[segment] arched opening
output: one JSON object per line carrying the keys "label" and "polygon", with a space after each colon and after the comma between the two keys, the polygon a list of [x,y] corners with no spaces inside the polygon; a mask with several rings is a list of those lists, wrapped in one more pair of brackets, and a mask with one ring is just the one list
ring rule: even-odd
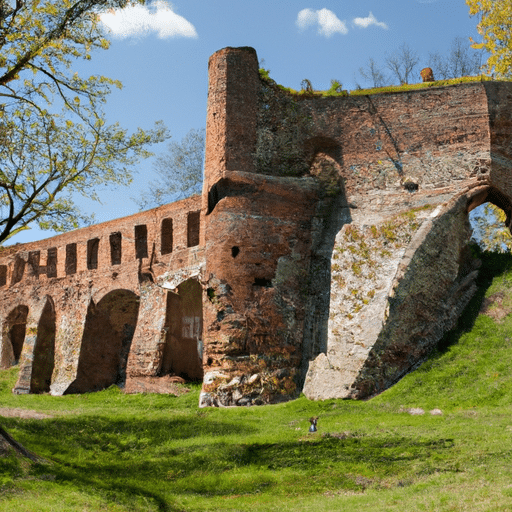
{"label": "arched opening", "polygon": [[5,355],[2,362],[2,367],[9,367],[18,364],[20,359],[25,338],[26,326],[28,311],[28,307],[23,305],[19,305],[6,317],[4,328],[4,348],[3,352]]}
{"label": "arched opening", "polygon": [[493,252],[509,252],[512,245],[511,240],[512,214],[512,204],[509,198],[492,186],[484,191],[479,193],[472,197],[468,205],[468,211],[471,227],[473,232],[472,236],[472,240],[478,244],[482,250],[487,250]]}
{"label": "arched opening", "polygon": [[65,394],[96,391],[106,388],[113,384],[124,385],[126,378],[126,365],[137,321],[139,308],[139,297],[129,290],[115,290],[103,297],[96,305],[91,301],[86,318],[78,364],[77,377],[67,390]]}
{"label": "arched opening", "polygon": [[177,375],[189,380],[199,380],[203,379],[202,354],[202,324],[203,320],[202,307],[202,287],[195,279],[189,279],[178,286],[177,293],[169,292],[167,298],[166,324],[167,334],[162,360],[160,375]]}
{"label": "arched opening", "polygon": [[55,309],[53,301],[50,297],[48,297],[40,319],[37,330],[37,336],[34,348],[30,389],[30,393],[45,393],[50,391],[51,380],[54,367],[55,341],[56,326]]}
{"label": "arched opening", "polygon": [[331,312],[331,295],[337,291],[332,286],[331,264],[336,238],[344,225],[352,222],[351,208],[347,200],[346,186],[350,186],[351,175],[344,174],[343,167],[343,153],[338,141],[324,136],[317,136],[306,141],[304,148],[309,168],[309,174],[315,178],[320,186],[325,201],[329,201],[328,213],[323,220],[321,240],[312,253],[309,272],[309,276],[315,276],[310,281],[308,288],[308,300],[306,306],[306,316],[304,326],[304,333],[301,374],[301,379],[305,379],[310,361],[315,359],[319,354],[327,352],[328,343],[329,319]]}

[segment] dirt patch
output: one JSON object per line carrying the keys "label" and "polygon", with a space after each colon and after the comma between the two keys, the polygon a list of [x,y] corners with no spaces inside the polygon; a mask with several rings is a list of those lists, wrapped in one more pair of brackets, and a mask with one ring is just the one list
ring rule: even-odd
{"label": "dirt patch", "polygon": [[168,394],[180,396],[190,391],[184,385],[185,381],[181,377],[168,375],[161,377],[135,377],[127,379],[124,389],[124,392],[128,394],[143,393],[151,393]]}
{"label": "dirt patch", "polygon": [[18,408],[12,408],[0,407],[0,416],[7,417],[15,417],[25,419],[45,419],[52,418],[54,416],[43,413],[38,412],[33,410],[29,410]]}
{"label": "dirt patch", "polygon": [[501,322],[507,316],[512,312],[512,308],[509,304],[504,304],[505,294],[504,292],[498,292],[484,299],[481,306],[480,313],[488,316],[498,322]]}

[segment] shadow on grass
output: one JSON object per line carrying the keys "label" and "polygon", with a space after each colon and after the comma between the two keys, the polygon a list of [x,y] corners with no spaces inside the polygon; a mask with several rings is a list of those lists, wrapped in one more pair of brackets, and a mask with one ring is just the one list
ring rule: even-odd
{"label": "shadow on grass", "polygon": [[[168,477],[169,472],[175,467],[191,468],[192,472],[198,467],[209,467],[216,471],[217,461],[215,454],[223,451],[215,448],[215,439],[221,436],[254,434],[254,428],[234,421],[216,421],[198,416],[184,415],[167,419],[147,420],[138,418],[120,419],[99,416],[85,415],[39,421],[4,418],[3,423],[10,429],[16,428],[18,437],[40,454],[52,462],[51,466],[40,464],[34,465],[31,471],[34,477],[51,473],[57,484],[71,486],[87,494],[97,494],[107,501],[120,503],[130,509],[130,503],[136,498],[144,497],[154,503],[159,511],[181,510],[170,504],[171,500],[162,490],[162,484]],[[4,464],[6,472],[17,472],[17,464]],[[180,447],[180,441],[186,443]]]}
{"label": "shadow on grass", "polygon": [[474,248],[476,255],[482,262],[476,282],[478,288],[475,294],[464,310],[458,321],[456,326],[443,337],[438,343],[436,350],[430,358],[434,358],[442,356],[452,345],[456,344],[464,333],[471,331],[480,312],[485,295],[494,278],[499,276],[512,268],[512,258],[510,254],[506,254],[486,252],[480,251],[476,245]]}
{"label": "shadow on grass", "polygon": [[348,437],[343,439],[328,435],[318,440],[308,440],[288,443],[242,445],[238,447],[238,454],[233,454],[240,465],[252,465],[265,466],[271,469],[281,469],[285,467],[306,467],[314,470],[320,466],[330,465],[340,463],[344,465],[367,464],[374,468],[385,467],[386,471],[395,466],[399,468],[409,461],[419,462],[428,458],[435,452],[439,452],[452,448],[454,444],[453,439],[430,439],[414,440],[402,437],[378,438],[367,436]]}
{"label": "shadow on grass", "polygon": [[[148,499],[156,509],[166,512],[181,510],[176,504],[180,496],[226,496],[262,492],[297,493],[311,494],[334,488],[360,491],[369,485],[378,485],[384,477],[398,480],[416,475],[452,470],[447,462],[454,443],[452,439],[434,438],[413,439],[393,436],[378,437],[356,434],[345,436],[307,436],[296,441],[242,444],[235,437],[253,434],[255,429],[244,425],[235,418],[231,421],[215,421],[209,418],[193,417],[173,418],[169,420],[109,420],[103,417],[79,416],[38,422],[9,419],[9,423],[16,426],[24,441],[55,463],[51,465],[34,465],[31,471],[32,478],[43,479],[50,472],[55,478],[55,484],[78,490],[85,494],[99,496],[108,503],[117,503],[129,510],[135,508],[132,504]],[[368,475],[362,481],[360,475]]]}

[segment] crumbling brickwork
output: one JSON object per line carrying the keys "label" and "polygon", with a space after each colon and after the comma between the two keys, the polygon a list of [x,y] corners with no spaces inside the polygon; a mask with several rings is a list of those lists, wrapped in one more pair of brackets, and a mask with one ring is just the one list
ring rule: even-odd
{"label": "crumbling brickwork", "polygon": [[[4,248],[0,254],[0,268],[4,269],[5,279],[0,300],[2,315],[0,362],[5,369],[19,360],[21,372],[14,392],[51,392],[57,395],[66,393],[92,391],[137,378],[152,377],[176,370],[168,365],[162,370],[162,355],[168,345],[184,342],[183,317],[173,319],[174,331],[169,333],[168,303],[180,286],[190,281],[199,282],[204,266],[204,237],[196,219],[201,210],[200,197],[196,196],[186,200],[121,219],[78,230],[38,242]],[[195,328],[194,350],[186,357],[196,366],[193,375],[187,375],[183,365],[178,365],[175,373],[195,379],[203,377],[197,370],[200,358],[197,348],[202,336]]]}
{"label": "crumbling brickwork", "polygon": [[309,398],[362,398],[385,389],[418,365],[456,320],[474,292],[478,265],[467,248],[470,232],[467,212],[488,200],[504,210],[511,224],[512,83],[478,82],[377,95],[324,97],[292,94],[259,75],[257,53],[251,48],[224,48],[210,57],[205,172],[202,196],[38,242],[4,249],[0,255],[1,321],[0,362],[5,368],[19,360],[20,376],[15,391],[65,393],[87,391],[126,381],[177,374],[190,379],[203,379],[200,406],[253,405],[291,399],[303,390]]}

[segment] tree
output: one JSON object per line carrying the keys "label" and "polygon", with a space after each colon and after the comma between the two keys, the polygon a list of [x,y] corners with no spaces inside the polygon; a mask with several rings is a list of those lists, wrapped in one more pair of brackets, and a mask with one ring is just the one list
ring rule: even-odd
{"label": "tree", "polygon": [[428,66],[432,68],[435,80],[442,80],[464,76],[472,76],[480,74],[481,64],[481,57],[478,52],[472,51],[467,41],[461,37],[456,37],[452,42],[449,54],[445,56],[441,56],[438,52],[430,54]]}
{"label": "tree", "polygon": [[157,206],[201,192],[203,177],[203,168],[205,141],[205,129],[198,130],[192,129],[183,138],[180,142],[169,142],[167,153],[158,157],[155,163],[155,170],[159,177],[156,181],[150,182],[148,188],[136,201],[140,209],[145,209]]}
{"label": "tree", "polygon": [[481,49],[487,51],[490,55],[487,61],[487,73],[498,78],[508,78],[512,76],[512,2],[509,0],[466,0],[466,3],[469,7],[469,11],[472,16],[477,15],[481,16],[480,22],[477,27],[478,32],[482,37],[482,41],[478,43],[474,41],[472,47],[476,49]]}
{"label": "tree", "polygon": [[120,87],[120,82],[101,76],[80,77],[71,67],[77,59],[89,60],[94,49],[108,49],[109,42],[102,30],[99,15],[103,10],[126,7],[128,0],[16,0],[15,6],[4,0],[0,1],[0,244],[35,221],[41,228],[60,231],[78,226],[84,217],[73,202],[72,194],[79,193],[97,199],[95,189],[102,184],[127,184],[131,179],[130,168],[139,158],[149,156],[147,145],[165,140],[167,133],[163,125],[158,124],[150,131],[139,130],[131,136],[117,124],[107,125],[102,107],[112,87]]}
{"label": "tree", "polygon": [[369,82],[374,88],[381,87],[386,85],[388,81],[387,77],[382,73],[373,59],[374,58],[370,58],[366,67],[364,69],[363,67],[359,68],[359,73],[365,81]]}
{"label": "tree", "polygon": [[392,56],[386,59],[386,67],[391,71],[392,75],[398,79],[401,85],[408,84],[414,70],[419,61],[419,58],[416,52],[410,49],[411,48],[404,42]]}

